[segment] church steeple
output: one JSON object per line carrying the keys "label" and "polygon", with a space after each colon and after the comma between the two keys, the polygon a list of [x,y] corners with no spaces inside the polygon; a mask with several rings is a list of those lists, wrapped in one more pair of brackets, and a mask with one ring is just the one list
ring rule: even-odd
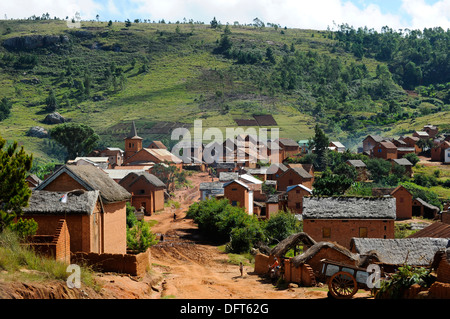
{"label": "church steeple", "polygon": [[130,133],[128,137],[126,137],[130,139],[133,138],[140,138],[137,134],[136,125],[135,127],[135,123],[136,122],[132,121],[132,125]]}
{"label": "church steeple", "polygon": [[135,123],[133,120],[131,130],[129,134],[125,139],[125,160],[132,156],[142,149],[142,141],[143,139],[137,135],[137,131],[136,128]]}

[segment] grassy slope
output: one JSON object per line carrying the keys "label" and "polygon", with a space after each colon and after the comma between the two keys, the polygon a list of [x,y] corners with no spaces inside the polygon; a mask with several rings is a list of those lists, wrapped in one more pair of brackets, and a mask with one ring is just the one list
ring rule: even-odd
{"label": "grassy slope", "polygon": [[[14,103],[11,117],[0,123],[0,135],[9,141],[18,140],[37,157],[48,159],[44,151],[46,140],[25,136],[27,130],[36,124],[50,130],[51,126],[41,123],[46,114],[43,110],[43,102],[48,94],[49,88],[55,88],[60,105],[59,112],[74,121],[88,124],[101,136],[105,145],[123,147],[123,137],[129,132],[129,121],[135,120],[145,144],[154,139],[163,139],[169,136],[151,134],[150,128],[159,121],[191,123],[196,119],[203,119],[203,128],[218,127],[224,132],[226,127],[237,127],[233,118],[249,118],[252,112],[272,113],[279,126],[280,136],[298,139],[306,139],[312,136],[315,121],[311,116],[302,114],[293,106],[298,96],[286,94],[269,97],[248,81],[228,77],[227,72],[233,66],[233,62],[211,53],[223,30],[213,30],[207,25],[180,25],[180,34],[175,34],[175,24],[134,24],[127,30],[122,23],[114,23],[110,29],[106,23],[82,22],[82,30],[92,32],[96,36],[91,39],[80,38],[75,40],[71,52],[65,55],[55,54],[39,55],[40,63],[32,71],[6,72],[0,69],[0,84],[3,96],[11,98]],[[249,27],[231,27],[233,42],[247,46],[264,47],[269,45],[280,48],[285,44],[289,46],[294,42],[296,50],[313,50],[329,55],[332,42],[317,31],[288,29],[284,35],[270,27],[259,30]],[[106,98],[95,103],[91,99],[79,102],[71,95],[71,106],[64,105],[63,94],[74,95],[77,91],[61,85],[60,74],[64,72],[67,56],[82,70],[73,78],[81,81],[83,69],[90,70],[95,78],[93,92]],[[64,21],[7,21],[0,24],[0,41],[10,37],[32,34],[63,34],[69,31]],[[100,76],[112,60],[122,68],[127,79],[125,89],[114,93],[104,87]],[[438,125],[446,121],[445,116],[433,114],[425,118],[418,118],[415,123],[404,123],[405,129],[420,129],[422,124],[431,122]],[[121,53],[89,48],[96,43],[104,47],[120,45]],[[139,72],[144,56],[150,60],[150,70],[146,73]],[[363,59],[370,73],[374,73],[377,64],[374,60]],[[352,55],[339,52],[339,57],[348,63],[355,61]],[[403,126],[385,127],[386,134],[396,134]],[[37,77],[41,83],[33,85],[22,83],[21,80]],[[220,111],[226,103],[231,109],[225,115]],[[224,100],[216,98],[216,91],[224,92]],[[135,67],[130,66],[132,57],[138,59]],[[8,35],[4,31],[8,26],[12,29]],[[6,52],[5,48],[0,48],[0,54]],[[331,136],[333,140],[341,136]]]}

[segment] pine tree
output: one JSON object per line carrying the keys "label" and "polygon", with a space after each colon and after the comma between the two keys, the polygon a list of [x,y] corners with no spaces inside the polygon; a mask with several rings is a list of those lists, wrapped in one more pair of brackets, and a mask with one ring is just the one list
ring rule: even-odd
{"label": "pine tree", "polygon": [[22,208],[28,206],[28,201],[31,195],[31,191],[25,179],[27,172],[31,169],[33,156],[25,153],[23,146],[19,151],[17,141],[10,145],[4,150],[7,141],[0,137],[0,222],[0,232],[13,223],[14,219],[22,214]]}

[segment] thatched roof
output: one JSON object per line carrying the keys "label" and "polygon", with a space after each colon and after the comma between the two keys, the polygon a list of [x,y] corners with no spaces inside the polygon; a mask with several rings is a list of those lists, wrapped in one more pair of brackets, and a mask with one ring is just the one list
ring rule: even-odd
{"label": "thatched roof", "polygon": [[[431,204],[428,203],[422,199],[418,197],[414,199],[416,200],[415,201],[419,202],[421,205],[427,208],[436,212],[437,214],[440,210],[440,208]],[[414,203],[413,204],[414,206]]]}
{"label": "thatched roof", "polygon": [[335,243],[327,242],[319,242],[308,248],[307,251],[300,255],[296,256],[292,258],[292,262],[295,267],[298,267],[307,262],[311,259],[318,253],[319,253],[321,249],[327,248],[335,250],[340,253],[346,256],[351,260],[353,260],[359,263],[359,255],[352,252],[346,248]]}
{"label": "thatched roof", "polygon": [[347,163],[351,165],[352,166],[360,168],[361,167],[366,167],[366,164],[361,160],[347,160]]}
{"label": "thatched roof", "polygon": [[81,185],[87,190],[91,191],[96,190],[100,191],[100,195],[104,203],[109,203],[118,202],[127,200],[131,198],[131,194],[111,178],[102,170],[94,166],[88,165],[77,166],[69,165],[64,165],[56,171],[40,185],[35,190],[43,190],[58,177],[64,173],[67,174]]}
{"label": "thatched roof", "polygon": [[280,257],[284,256],[290,249],[302,243],[309,246],[315,245],[316,243],[309,235],[303,232],[302,232],[291,235],[282,241],[276,246],[271,250],[270,255],[272,255]]}
{"label": "thatched roof", "polygon": [[399,159],[392,159],[392,161],[398,165],[405,166],[411,166],[413,165],[410,161],[405,158],[401,158]]}
{"label": "thatched roof", "polygon": [[421,238],[384,239],[372,238],[352,238],[351,243],[352,250],[353,250],[360,254],[365,254],[372,251],[376,252],[381,262],[385,264],[396,265],[400,265],[406,263],[413,266],[426,266],[430,265],[436,252],[441,249],[445,249],[449,244],[449,238],[435,238],[423,237]]}
{"label": "thatched roof", "polygon": [[132,172],[127,175],[124,179],[129,175],[132,174],[136,176],[134,180],[129,183],[128,187],[130,187],[139,180],[142,179],[147,182],[158,188],[160,187],[162,188],[166,188],[166,186],[159,178],[154,175],[145,171],[143,172]]}
{"label": "thatched roof", "polygon": [[303,211],[302,215],[304,220],[307,219],[396,219],[396,199],[392,197],[383,197],[379,198],[371,197],[305,197],[303,200]]}
{"label": "thatched roof", "polygon": [[[92,191],[77,190],[69,192],[58,192],[33,190],[29,202],[29,206],[23,209],[25,214],[43,214],[56,215],[67,214],[71,215],[76,214],[86,214],[91,215],[94,211],[96,205],[99,198],[99,191],[96,190]],[[67,202],[65,203],[60,200],[67,193]]]}
{"label": "thatched roof", "polygon": [[284,175],[289,173],[291,171],[298,175],[304,179],[309,179],[314,177],[309,173],[302,167],[291,167],[287,169],[289,170],[284,171],[284,172],[280,177],[280,178]]}

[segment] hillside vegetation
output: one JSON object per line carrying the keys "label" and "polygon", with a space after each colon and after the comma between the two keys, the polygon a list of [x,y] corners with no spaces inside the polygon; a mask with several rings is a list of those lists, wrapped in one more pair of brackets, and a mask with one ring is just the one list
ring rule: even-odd
{"label": "hillside vegetation", "polygon": [[46,19],[0,21],[0,97],[3,109],[11,109],[0,123],[0,135],[9,142],[17,140],[41,162],[60,161],[65,157],[64,150],[51,139],[27,136],[27,131],[34,126],[40,126],[49,131],[54,125],[42,123],[46,115],[55,111],[74,122],[90,125],[101,138],[100,146],[123,147],[123,139],[129,131],[133,119],[146,145],[156,138],[171,146],[177,141],[170,141],[171,130],[176,127],[192,128],[194,120],[203,119],[203,128],[212,127],[220,128],[237,127],[235,120],[253,119],[253,115],[272,114],[283,138],[306,139],[313,135],[315,123],[319,123],[332,140],[339,140],[349,147],[355,147],[369,133],[388,135],[408,134],[428,123],[439,125],[442,131],[449,131],[450,77],[450,32],[440,28],[400,33],[385,27],[381,33],[361,28],[356,30],[342,24],[337,31],[324,31],[288,29],[254,19],[254,26],[182,23],[137,23],[82,21],[81,28],[69,28],[65,21]]}

